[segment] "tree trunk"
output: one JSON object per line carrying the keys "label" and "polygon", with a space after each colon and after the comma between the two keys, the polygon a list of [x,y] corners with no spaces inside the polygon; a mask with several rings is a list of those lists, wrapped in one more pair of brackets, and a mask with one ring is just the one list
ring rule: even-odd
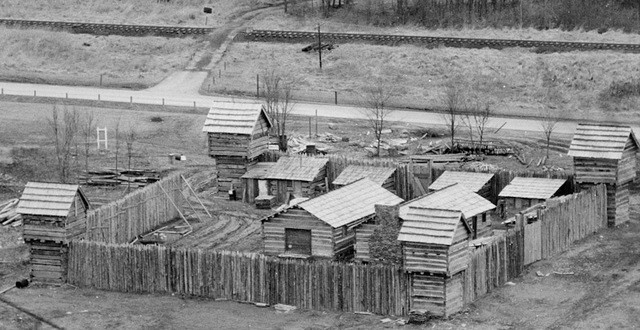
{"label": "tree trunk", "polygon": [[288,148],[288,144],[287,135],[281,135],[279,136],[278,137],[278,142],[279,150],[283,152],[286,152]]}

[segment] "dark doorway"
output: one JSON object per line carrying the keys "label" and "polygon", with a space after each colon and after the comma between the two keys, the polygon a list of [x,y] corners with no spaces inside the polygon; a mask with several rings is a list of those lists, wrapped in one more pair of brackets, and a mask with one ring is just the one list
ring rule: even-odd
{"label": "dark doorway", "polygon": [[293,229],[285,228],[285,252],[294,254],[311,255],[311,230]]}

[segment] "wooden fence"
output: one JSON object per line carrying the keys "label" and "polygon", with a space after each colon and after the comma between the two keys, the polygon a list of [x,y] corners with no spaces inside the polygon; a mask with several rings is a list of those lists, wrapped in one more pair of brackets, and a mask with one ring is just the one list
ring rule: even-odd
{"label": "wooden fence", "polygon": [[75,285],[122,292],[174,293],[211,298],[223,298],[237,301],[256,302],[271,304],[282,303],[307,309],[352,312],[367,312],[390,315],[405,315],[408,311],[407,278],[400,268],[393,266],[348,264],[323,261],[284,260],[257,254],[234,252],[206,251],[194,249],[178,249],[159,246],[121,245],[82,241],[75,241],[70,244],[69,255],[68,282]]}
{"label": "wooden fence", "polygon": [[139,235],[148,232],[162,224],[179,216],[183,209],[184,196],[183,195],[184,183],[180,173],[175,173],[159,181],[126,195],[121,199],[110,203],[87,213],[87,240],[111,243],[125,243],[129,242]]}
{"label": "wooden fence", "polygon": [[547,258],[568,250],[571,244],[592,234],[607,225],[606,198],[606,189],[605,185],[598,185],[576,194],[551,199],[546,202],[545,207],[536,209],[537,221],[527,224],[527,216],[521,214],[516,217],[516,226],[497,236],[487,244],[473,250],[469,266],[465,271],[463,289],[465,303],[469,303],[518,276],[524,271],[524,266],[539,260]]}

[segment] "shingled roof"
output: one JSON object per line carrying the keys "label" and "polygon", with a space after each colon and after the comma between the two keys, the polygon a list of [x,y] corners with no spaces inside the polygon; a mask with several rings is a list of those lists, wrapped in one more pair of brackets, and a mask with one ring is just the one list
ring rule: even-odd
{"label": "shingled roof", "polygon": [[28,182],[19,201],[16,212],[21,214],[38,215],[60,217],[64,217],[68,216],[76,194],[78,192],[88,208],[89,204],[78,185],[69,184],[51,183]]}
{"label": "shingled roof", "polygon": [[216,102],[210,109],[203,128],[203,132],[249,135],[253,132],[255,126],[260,116],[264,116],[266,122],[271,127],[272,123],[264,109],[262,104],[258,103],[243,103],[221,102]]}
{"label": "shingled roof", "polygon": [[411,206],[407,209],[398,237],[398,241],[445,245],[452,245],[456,230],[461,220],[467,231],[471,231],[460,210],[453,210]]}
{"label": "shingled roof", "polygon": [[637,147],[640,145],[632,129],[628,126],[609,125],[599,124],[579,124],[577,128],[570,146],[568,155],[574,157],[610,159],[622,159],[623,151],[627,142],[631,138]]}
{"label": "shingled roof", "polygon": [[266,179],[275,180],[288,180],[297,181],[312,182],[317,175],[328,162],[328,158],[321,158],[301,156],[299,157],[281,157],[267,172],[265,176]]}
{"label": "shingled roof", "polygon": [[241,178],[246,179],[265,179],[268,172],[276,163],[274,162],[260,162],[253,165],[248,169],[246,173],[241,176]]}
{"label": "shingled roof", "polygon": [[493,209],[496,207],[495,205],[481,196],[470,190],[460,184],[457,183],[450,186],[410,201],[400,207],[400,218],[404,219],[411,207],[423,207],[448,210],[456,210],[461,211],[464,217],[468,219]]}
{"label": "shingled roof", "polygon": [[396,170],[395,168],[387,167],[368,166],[352,165],[347,166],[333,182],[334,185],[345,185],[360,179],[362,178],[366,178],[380,185],[382,185]]}
{"label": "shingled roof", "polygon": [[444,171],[429,187],[430,190],[440,190],[456,183],[460,184],[473,192],[477,192],[482,189],[482,187],[490,181],[494,175],[493,173],[467,172],[459,171]]}
{"label": "shingled roof", "polygon": [[530,199],[540,199],[545,200],[552,197],[562,186],[566,181],[566,179],[533,178],[531,177],[516,177],[499,193],[499,197],[523,198]]}
{"label": "shingled roof", "polygon": [[335,228],[350,224],[375,214],[375,204],[390,205],[395,205],[403,202],[403,199],[390,192],[371,180],[364,178],[348,185],[319,196],[300,203],[296,206],[305,210],[324,222]]}

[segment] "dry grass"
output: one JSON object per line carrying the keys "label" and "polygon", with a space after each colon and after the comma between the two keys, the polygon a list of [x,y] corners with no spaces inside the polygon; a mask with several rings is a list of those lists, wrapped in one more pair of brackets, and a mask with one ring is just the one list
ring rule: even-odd
{"label": "dry grass", "polygon": [[0,79],[23,81],[45,81],[78,85],[89,85],[98,83],[100,74],[104,74],[104,84],[110,86],[136,85],[141,87],[153,85],[159,82],[172,72],[184,68],[192,58],[196,50],[203,45],[203,41],[191,38],[180,38],[146,37],[98,36],[41,30],[29,30],[0,28]]}
{"label": "dry grass", "polygon": [[[359,100],[357,93],[369,84],[371,77],[381,76],[394,85],[401,86],[401,96],[396,99],[395,107],[436,108],[440,106],[440,96],[443,92],[445,83],[455,77],[462,77],[466,84],[484,99],[490,100],[501,114],[528,115],[540,108],[544,92],[544,81],[549,79],[560,96],[557,106],[567,109],[568,117],[581,118],[587,115],[593,120],[603,115],[601,109],[632,110],[632,99],[627,104],[600,99],[599,93],[608,88],[613,81],[624,81],[637,77],[640,73],[637,63],[637,55],[611,52],[575,52],[544,54],[536,54],[524,49],[509,49],[505,50],[440,48],[428,49],[411,46],[394,47],[356,44],[341,45],[332,51],[323,53],[323,70],[319,72],[317,54],[301,53],[302,44],[236,43],[230,47],[223,61],[230,63],[222,79],[217,79],[217,91],[255,93],[256,74],[261,72],[263,67],[286,66],[288,72],[299,75],[301,80],[296,96],[305,99],[318,99],[327,102],[333,101],[333,90],[338,91],[340,102],[355,102]],[[548,67],[546,76],[544,67]]]}
{"label": "dry grass", "polygon": [[[514,39],[537,40],[564,41],[604,42],[615,43],[640,43],[640,35],[611,30],[603,33],[579,30],[571,31],[564,31],[559,29],[537,30],[532,28],[516,29],[509,28],[495,29],[490,28],[474,29],[467,28],[459,29],[428,29],[418,26],[379,27],[368,25],[345,23],[336,19],[324,19],[321,24],[321,30],[327,32],[362,33],[431,36],[479,38]],[[254,29],[291,30],[316,31],[319,18],[308,19],[287,15],[279,11],[276,15],[263,16],[251,24]]]}
{"label": "dry grass", "polygon": [[[173,0],[168,2],[129,0],[85,0],[81,1],[67,0],[2,0],[0,4],[0,15],[5,18],[51,20],[60,20],[90,22],[129,24],[172,25],[205,26],[205,16],[209,26],[221,26],[242,11],[258,7],[269,0]],[[205,6],[213,8],[212,14],[206,14],[202,11]]]}

